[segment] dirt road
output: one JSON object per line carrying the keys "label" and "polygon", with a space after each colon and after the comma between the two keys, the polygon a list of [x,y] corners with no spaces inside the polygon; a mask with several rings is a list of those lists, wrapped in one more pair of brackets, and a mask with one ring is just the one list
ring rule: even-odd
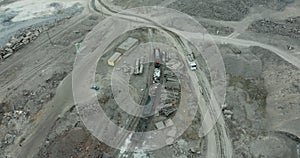
{"label": "dirt road", "polygon": [[21,158],[28,157],[34,157],[38,152],[41,145],[43,145],[43,144],[46,139],[47,135],[51,128],[54,124],[57,119],[59,119],[60,114],[64,114],[65,110],[68,110],[71,106],[72,108],[73,103],[72,88],[71,90],[72,84],[71,75],[67,76],[57,89],[56,95],[55,96],[52,101],[50,101],[40,113],[40,116],[43,116],[35,120],[34,125],[31,130],[26,133],[23,134],[26,139],[22,144],[22,147],[19,147],[15,148],[13,152],[11,152],[11,157]]}

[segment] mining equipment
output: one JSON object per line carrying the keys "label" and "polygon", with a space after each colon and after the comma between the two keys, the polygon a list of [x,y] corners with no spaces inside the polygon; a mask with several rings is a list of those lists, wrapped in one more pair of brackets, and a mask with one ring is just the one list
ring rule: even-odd
{"label": "mining equipment", "polygon": [[158,83],[160,81],[161,73],[161,60],[160,53],[160,49],[156,48],[158,49],[154,49],[154,54],[155,66],[153,76],[153,81],[154,83]]}
{"label": "mining equipment", "polygon": [[161,63],[160,50],[161,49],[156,48],[158,49],[154,49],[154,54],[155,64],[155,68],[160,68]]}

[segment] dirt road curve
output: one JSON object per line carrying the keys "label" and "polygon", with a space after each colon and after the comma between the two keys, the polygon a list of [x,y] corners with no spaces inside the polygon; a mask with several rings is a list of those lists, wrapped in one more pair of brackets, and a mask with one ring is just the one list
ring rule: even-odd
{"label": "dirt road curve", "polygon": [[225,44],[228,43],[236,45],[248,47],[252,46],[256,46],[264,48],[276,54],[283,59],[293,65],[299,69],[300,69],[300,60],[297,58],[296,58],[288,52],[275,47],[270,45],[254,41],[241,39],[231,38],[222,36],[210,35],[206,34],[203,38],[203,34],[201,33],[195,33],[182,31],[171,29],[173,28],[168,28],[179,33],[183,34],[188,37],[198,39],[202,38],[210,40],[212,37],[214,41]]}
{"label": "dirt road curve", "polygon": [[256,46],[264,48],[273,52],[279,56],[283,59],[285,60],[299,69],[300,69],[300,60],[297,58],[296,58],[288,52],[277,48],[273,46],[266,44],[254,41],[239,39],[225,37],[217,36],[212,35],[213,39],[216,41],[223,43],[228,43],[243,46],[249,47],[250,46]]}

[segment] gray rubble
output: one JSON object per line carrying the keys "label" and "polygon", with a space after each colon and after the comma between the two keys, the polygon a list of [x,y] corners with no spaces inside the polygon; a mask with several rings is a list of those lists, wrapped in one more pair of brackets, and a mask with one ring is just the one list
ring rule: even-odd
{"label": "gray rubble", "polygon": [[[254,22],[249,26],[248,30],[258,33],[262,33],[275,34],[292,38],[299,39],[300,37],[300,17],[291,17],[284,20],[264,19],[259,20]],[[289,45],[287,49],[292,49],[291,45],[290,47]]]}
{"label": "gray rubble", "polygon": [[42,27],[40,27],[34,28],[36,27],[29,28],[23,31],[20,35],[16,37],[12,37],[11,39],[8,43],[7,42],[3,48],[0,48],[0,59],[4,60],[11,56],[12,54],[23,47],[36,39],[39,35],[39,34],[48,29],[47,25]]}
{"label": "gray rubble", "polygon": [[183,12],[196,17],[202,17],[212,19],[228,21],[237,21],[242,20],[245,16],[249,14],[250,10],[251,7],[255,6],[262,5],[266,8],[275,9],[277,10],[282,9],[288,4],[294,2],[294,0],[283,0],[279,1],[267,0],[263,1],[259,0],[226,0],[218,1],[204,0],[200,2],[197,0],[186,0],[182,1],[176,1],[168,6],[169,7]]}
{"label": "gray rubble", "polygon": [[[0,16],[0,28],[1,32],[0,39],[0,62],[9,57],[15,52],[33,41],[43,32],[54,26],[58,23],[73,16],[82,11],[82,6],[77,3],[70,7],[65,9],[59,9],[58,13],[50,16],[38,18],[33,19],[19,22],[13,22],[11,21],[14,17],[18,15],[18,13],[8,10],[3,12]],[[49,6],[54,5],[53,7],[58,6],[53,3]]]}

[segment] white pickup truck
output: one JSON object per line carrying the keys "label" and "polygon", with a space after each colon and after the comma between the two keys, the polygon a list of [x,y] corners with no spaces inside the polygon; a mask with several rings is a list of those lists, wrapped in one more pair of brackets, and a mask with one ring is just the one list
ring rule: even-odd
{"label": "white pickup truck", "polygon": [[189,65],[191,70],[193,71],[197,69],[197,65],[194,59],[194,58],[193,54],[188,54],[187,59]]}
{"label": "white pickup truck", "polygon": [[193,71],[197,69],[197,66],[195,61],[188,61],[189,65],[191,70]]}

